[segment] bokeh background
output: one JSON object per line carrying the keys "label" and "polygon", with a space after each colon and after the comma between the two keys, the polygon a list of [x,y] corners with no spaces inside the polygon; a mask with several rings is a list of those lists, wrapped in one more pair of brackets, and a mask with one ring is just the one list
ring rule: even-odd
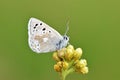
{"label": "bokeh background", "polygon": [[27,27],[28,21],[30,17],[34,17],[39,19],[45,22],[62,34],[64,34],[66,27],[66,21],[69,17],[70,21],[70,25],[69,23],[70,29],[68,33],[70,37],[70,42],[75,48],[80,47],[83,49],[83,54],[82,58],[86,58],[88,62],[89,72],[87,75],[83,75],[76,73],[71,74],[65,79],[68,80],[119,80],[120,78],[120,23],[120,0],[1,0],[0,3],[0,80],[60,80],[59,74],[58,73],[54,71],[53,66],[55,62],[52,57],[53,53],[41,54],[37,54],[33,52],[32,51],[29,47],[28,44],[28,36]]}

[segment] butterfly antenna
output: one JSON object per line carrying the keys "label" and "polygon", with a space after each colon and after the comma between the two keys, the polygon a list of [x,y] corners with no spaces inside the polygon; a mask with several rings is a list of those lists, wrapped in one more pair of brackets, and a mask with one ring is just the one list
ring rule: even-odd
{"label": "butterfly antenna", "polygon": [[69,17],[67,21],[66,28],[65,35],[68,33],[69,29]]}

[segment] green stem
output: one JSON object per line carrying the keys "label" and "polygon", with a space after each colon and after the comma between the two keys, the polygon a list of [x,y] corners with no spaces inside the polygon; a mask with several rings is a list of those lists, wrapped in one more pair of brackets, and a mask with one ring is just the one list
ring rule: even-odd
{"label": "green stem", "polygon": [[74,60],[73,60],[69,62],[69,65],[68,69],[72,67],[74,62]]}
{"label": "green stem", "polygon": [[65,80],[66,76],[71,73],[74,72],[74,68],[71,68],[67,70],[63,70],[61,74],[61,80]]}
{"label": "green stem", "polygon": [[65,80],[66,76],[71,73],[75,71],[75,69],[73,67],[74,60],[73,60],[69,62],[69,65],[67,69],[65,70],[63,69],[61,73],[61,80]]}
{"label": "green stem", "polygon": [[61,75],[61,80],[65,80],[66,76],[66,70],[64,71],[63,69]]}

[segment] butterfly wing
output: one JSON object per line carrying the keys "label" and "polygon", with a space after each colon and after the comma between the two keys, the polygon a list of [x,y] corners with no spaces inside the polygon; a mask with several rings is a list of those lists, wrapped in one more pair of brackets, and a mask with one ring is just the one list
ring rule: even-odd
{"label": "butterfly wing", "polygon": [[35,52],[40,53],[49,52],[57,50],[56,49],[56,45],[63,37],[54,29],[50,27],[50,26],[43,22],[35,18],[30,18],[28,25],[28,36],[29,36],[28,40],[30,48]]}

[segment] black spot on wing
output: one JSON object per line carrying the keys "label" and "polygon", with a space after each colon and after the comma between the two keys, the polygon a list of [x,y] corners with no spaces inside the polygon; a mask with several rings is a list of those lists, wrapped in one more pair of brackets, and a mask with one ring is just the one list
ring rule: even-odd
{"label": "black spot on wing", "polygon": [[41,29],[44,31],[47,29],[45,28]]}
{"label": "black spot on wing", "polygon": [[51,31],[48,32],[51,33]]}
{"label": "black spot on wing", "polygon": [[39,24],[42,25],[42,23]]}
{"label": "black spot on wing", "polygon": [[35,26],[33,28],[35,29],[38,25],[39,24],[35,24]]}
{"label": "black spot on wing", "polygon": [[36,27],[37,26],[32,27],[35,29]]}
{"label": "black spot on wing", "polygon": [[35,26],[38,26],[38,24],[35,24]]}

